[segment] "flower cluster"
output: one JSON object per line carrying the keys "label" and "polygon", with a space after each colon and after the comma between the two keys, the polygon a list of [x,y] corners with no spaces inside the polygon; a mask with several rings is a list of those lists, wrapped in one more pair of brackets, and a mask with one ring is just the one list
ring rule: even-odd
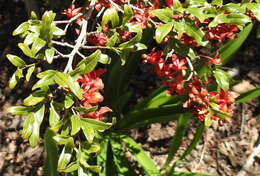
{"label": "flower cluster", "polygon": [[220,41],[222,42],[226,40],[227,39],[234,39],[236,36],[236,32],[238,31],[238,27],[236,25],[232,24],[220,24],[215,27],[207,27],[207,31],[205,35],[208,40],[211,41]]}
{"label": "flower cluster", "polygon": [[[103,97],[100,92],[102,89],[103,91],[104,85],[102,79],[101,80],[100,75],[104,73],[107,70],[103,69],[98,69],[86,74],[82,75],[78,80],[79,83],[81,83],[81,88],[82,88],[84,92],[83,93],[82,105],[86,108],[88,109],[98,105],[98,103],[102,102],[104,98]],[[108,112],[112,112],[112,110],[110,108],[106,107],[101,107],[101,108],[93,112],[87,113],[89,114],[84,114],[83,117],[88,118],[92,118],[98,120],[102,120],[103,118],[103,114]]]}
{"label": "flower cluster", "polygon": [[[163,79],[162,84],[166,86],[168,90],[169,95],[177,94],[178,95],[187,95],[187,101],[183,105],[184,108],[188,108],[188,110],[202,121],[206,118],[215,119],[219,118],[223,118],[223,114],[226,116],[232,116],[232,109],[235,101],[235,97],[233,93],[225,90],[208,92],[206,87],[211,81],[203,82],[198,76],[194,75],[190,78],[192,79],[187,79],[187,74],[183,73],[183,71],[189,72],[189,71],[186,58],[180,59],[174,54],[168,54],[164,60],[163,55],[163,50],[156,51],[154,49],[148,54],[143,55],[144,63],[151,63],[154,67],[154,71],[159,78]],[[217,52],[213,58],[206,56],[201,57],[207,59],[206,64],[220,64],[220,59]]]}

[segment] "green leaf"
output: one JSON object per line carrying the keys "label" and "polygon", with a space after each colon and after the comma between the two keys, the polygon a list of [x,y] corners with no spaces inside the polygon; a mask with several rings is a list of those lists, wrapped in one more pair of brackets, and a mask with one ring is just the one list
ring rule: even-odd
{"label": "green leaf", "polygon": [[24,124],[23,122],[23,126],[22,135],[23,139],[27,139],[31,136],[33,129],[34,116],[33,113],[29,113],[25,119]]}
{"label": "green leaf", "polygon": [[49,90],[45,90],[41,89],[39,90],[38,90],[33,93],[29,96],[23,100],[23,104],[27,106],[33,106],[41,102],[46,98],[48,91]]}
{"label": "green leaf", "polygon": [[168,154],[168,156],[163,167],[167,169],[168,168],[170,163],[173,159],[179,148],[182,142],[182,138],[184,137],[186,128],[188,123],[189,118],[190,120],[191,115],[189,115],[186,113],[187,114],[183,114],[179,119],[177,124],[177,128],[174,136],[171,141],[170,150]]}
{"label": "green leaf", "polygon": [[22,59],[19,57],[11,54],[7,54],[6,56],[11,63],[15,66],[18,67],[22,67],[26,65],[26,64],[23,59]]}
{"label": "green leaf", "polygon": [[79,132],[81,127],[81,120],[78,116],[74,115],[73,114],[70,118],[71,122],[71,135],[73,136]]}
{"label": "green leaf", "polygon": [[55,105],[53,101],[50,103],[49,114],[49,123],[51,127],[54,131],[58,131],[59,130],[54,130],[56,126],[59,122],[60,118],[60,116],[55,107]]}
{"label": "green leaf", "polygon": [[[146,109],[133,112],[130,113],[125,116],[124,119],[123,119],[118,122],[118,126],[123,129],[127,128],[127,129],[138,124],[139,126],[140,124],[141,123],[145,123],[148,121],[153,119],[154,118],[171,115],[172,114],[180,113],[184,113],[185,111],[186,110],[182,108],[182,106],[175,105],[171,105],[167,107],[159,107]],[[172,119],[175,120],[175,118]]]}
{"label": "green leaf", "polygon": [[124,11],[123,16],[122,25],[126,24],[128,21],[133,15],[133,11],[131,7],[127,5],[124,5]]}
{"label": "green leaf", "polygon": [[40,127],[41,124],[44,116],[45,109],[45,105],[40,105],[38,109],[34,113],[34,114],[33,131],[30,137],[29,138],[29,142],[31,147],[35,147],[36,146],[39,139]]}
{"label": "green leaf", "polygon": [[102,17],[102,24],[101,22],[102,26],[103,26],[109,23],[110,22],[112,23],[112,27],[114,27],[118,25],[119,23],[119,18],[118,13],[115,7],[114,8],[113,6],[109,8],[105,10],[105,11]]}
{"label": "green leaf", "polygon": [[185,32],[195,40],[196,42],[197,43],[202,46],[206,46],[208,42],[207,41],[203,41],[203,38],[205,34],[204,33],[200,28],[196,28],[195,25],[187,22],[185,22],[184,25],[185,30],[183,31]]}
{"label": "green leaf", "polygon": [[221,14],[217,16],[216,16],[212,22],[210,22],[209,27],[214,27],[218,25],[219,24],[220,24],[224,23],[229,24],[244,25],[252,21],[251,20],[247,15],[246,15],[239,13],[231,13],[229,14]]}
{"label": "green leaf", "polygon": [[139,25],[135,25],[127,23],[126,26],[127,28],[128,26],[128,31],[134,33],[136,33],[136,35],[129,41],[123,43],[119,45],[119,48],[122,49],[129,47],[130,47],[141,40],[142,38],[142,29]]}
{"label": "green leaf", "polygon": [[260,96],[260,88],[256,88],[254,89],[249,91],[242,94],[237,98],[236,99],[236,103],[242,103],[254,98]]}
{"label": "green leaf", "polygon": [[101,149],[97,156],[97,164],[102,167],[102,171],[99,174],[99,176],[106,176],[106,171],[107,169],[110,170],[111,168],[111,166],[107,168],[107,167],[106,166],[107,161],[109,161],[109,159],[107,159],[107,155],[109,154],[108,151],[108,145],[109,143],[107,139],[103,139],[105,140],[102,140],[100,146],[101,144]]}
{"label": "green leaf", "polygon": [[219,55],[222,60],[223,65],[224,64],[228,62],[232,57],[239,49],[247,38],[251,31],[253,27],[253,25],[252,23],[248,25],[238,34],[238,38],[231,40],[227,43],[221,48],[219,50]]}
{"label": "green leaf", "polygon": [[32,45],[31,50],[33,56],[35,56],[38,52],[39,51],[45,46],[46,43],[47,42],[39,38],[35,38],[35,39]]}
{"label": "green leaf", "polygon": [[35,65],[33,65],[28,68],[28,69],[25,77],[27,82],[29,82],[31,76],[35,69]]}
{"label": "green leaf", "polygon": [[160,26],[156,29],[155,36],[155,40],[156,38],[157,43],[161,43],[166,35],[171,31],[174,24],[171,22],[164,24]]}
{"label": "green leaf", "polygon": [[105,54],[101,54],[99,60],[97,61],[103,64],[110,64],[112,59],[111,60],[111,56],[110,58],[109,56]]}
{"label": "green leaf", "polygon": [[74,103],[73,96],[70,94],[66,94],[65,97],[64,105],[66,109],[70,108]]}
{"label": "green leaf", "polygon": [[203,8],[194,7],[190,7],[186,9],[188,10],[187,11],[195,17],[199,19],[200,22],[204,22],[205,19],[212,17],[214,17],[214,15],[212,14],[208,14],[204,12],[206,10]]}
{"label": "green leaf", "polygon": [[63,149],[61,154],[60,155],[58,162],[58,169],[56,169],[60,172],[61,172],[67,168],[67,166],[71,159],[72,155],[72,149],[69,147],[65,145]]}
{"label": "green leaf", "polygon": [[65,35],[65,32],[61,29],[56,26],[57,25],[52,24],[51,27],[52,34],[55,36],[60,36]]}
{"label": "green leaf", "polygon": [[259,22],[260,20],[260,4],[258,3],[247,3],[246,6],[253,14],[256,18]]}
{"label": "green leaf", "polygon": [[81,123],[84,127],[86,125],[91,127],[95,130],[100,130],[102,131],[107,129],[111,127],[112,125],[111,123],[107,123],[100,121],[88,118],[81,118]]}
{"label": "green leaf", "polygon": [[58,159],[58,147],[56,143],[53,139],[54,135],[55,137],[55,132],[48,128],[47,128],[45,132],[44,139],[44,147],[46,151],[47,155],[44,162],[44,175],[53,176],[57,176],[59,175],[57,171]]}
{"label": "green leaf", "polygon": [[214,175],[209,175],[196,173],[186,172],[175,172],[170,176],[212,176]]}
{"label": "green leaf", "polygon": [[69,88],[74,94],[75,95],[80,99],[82,99],[82,90],[79,85],[77,81],[73,79],[70,75],[60,72],[56,72],[54,79],[56,83],[60,85],[61,86]]}
{"label": "green leaf", "polygon": [[127,176],[125,175],[133,176],[137,176],[137,175],[130,166],[125,156],[125,154],[122,149],[123,149],[123,146],[120,140],[112,140],[114,139],[110,140],[113,153],[113,159],[115,163],[117,171],[118,176]]}
{"label": "green leaf", "polygon": [[72,148],[74,147],[74,139],[71,137],[69,136],[57,135],[53,137],[53,138],[57,143],[61,145],[65,145]]}
{"label": "green leaf", "polygon": [[45,52],[45,56],[48,63],[51,64],[53,60],[55,52],[54,48],[48,48],[50,49],[46,49]]}
{"label": "green leaf", "polygon": [[98,62],[101,57],[101,53],[102,54],[100,50],[96,50],[94,53],[82,60],[78,63],[76,68],[71,74],[73,75],[78,73],[83,74],[89,73],[89,72],[93,71],[96,66]]}
{"label": "green leaf", "polygon": [[13,107],[9,107],[5,110],[8,110],[6,111],[15,115],[26,115],[30,113],[31,111],[32,113],[33,107],[18,106],[11,106]]}
{"label": "green leaf", "polygon": [[[148,156],[147,155],[143,149],[131,138],[127,136],[123,135],[119,135],[120,139],[122,142],[120,143],[124,143],[129,151],[142,167],[147,175],[160,175],[160,173],[152,159]],[[118,134],[114,134],[117,136],[118,136]]]}
{"label": "green leaf", "polygon": [[31,50],[27,44],[23,43],[18,43],[18,47],[22,50],[25,55],[29,57],[34,58],[34,56]]}
{"label": "green leaf", "polygon": [[73,107],[73,109],[81,113],[82,114],[87,114],[91,112],[96,111],[98,108],[98,106],[93,106],[95,107],[87,108],[89,109],[82,107]]}
{"label": "green leaf", "polygon": [[173,20],[173,13],[172,9],[166,8],[162,9],[160,9],[152,10],[151,13],[152,14],[159,18],[162,22],[166,23],[174,21]]}
{"label": "green leaf", "polygon": [[213,71],[213,74],[215,78],[219,88],[223,89],[227,91],[229,88],[229,84],[230,76],[224,71],[220,69],[215,69],[217,70]]}
{"label": "green leaf", "polygon": [[51,25],[56,15],[56,14],[51,11],[45,11],[42,17],[42,24],[40,30],[40,37],[46,41],[50,41],[52,39],[53,35],[51,29]]}
{"label": "green leaf", "polygon": [[29,23],[28,22],[24,22],[18,26],[13,32],[12,34],[13,36],[18,35],[22,33],[27,32],[29,28]]}
{"label": "green leaf", "polygon": [[20,79],[24,77],[21,69],[17,68],[17,69],[13,75],[12,76],[10,80],[9,81],[9,86],[12,90],[14,88]]}
{"label": "green leaf", "polygon": [[67,169],[63,169],[62,172],[70,173],[78,169],[79,168],[79,164],[77,162],[73,162],[69,164],[68,164],[66,168]]}
{"label": "green leaf", "polygon": [[212,0],[211,5],[222,6],[223,4],[223,0]]}
{"label": "green leaf", "polygon": [[37,75],[38,78],[42,78],[40,80],[36,82],[32,88],[32,90],[34,90],[38,88],[49,86],[49,85],[54,83],[54,82],[56,71],[52,70],[48,70],[44,72],[42,72],[38,74]]}
{"label": "green leaf", "polygon": [[29,46],[30,45],[34,42],[35,39],[39,37],[39,34],[35,33],[29,33],[26,37],[24,41],[25,44]]}
{"label": "green leaf", "polygon": [[82,120],[81,122],[81,129],[82,129],[84,134],[86,138],[89,143],[92,143],[96,133],[94,129],[88,124],[83,122]]}

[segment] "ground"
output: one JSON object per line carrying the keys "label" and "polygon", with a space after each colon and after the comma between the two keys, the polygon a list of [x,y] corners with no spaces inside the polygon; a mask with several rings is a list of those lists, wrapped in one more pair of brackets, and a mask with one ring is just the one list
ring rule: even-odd
{"label": "ground", "polygon": [[[44,174],[42,169],[44,152],[42,142],[39,147],[33,148],[29,147],[28,142],[21,139],[21,130],[23,117],[13,116],[6,112],[6,108],[11,105],[20,105],[22,99],[28,95],[29,88],[28,84],[21,85],[11,91],[8,87],[8,81],[15,68],[9,63],[5,57],[6,53],[18,53],[19,51],[15,45],[18,39],[11,36],[12,32],[19,23],[27,19],[27,14],[22,0],[10,0],[8,1],[0,0],[0,58],[1,62],[0,69],[0,159],[0,175],[5,176],[40,176]],[[189,171],[224,176],[233,176],[239,174],[256,176],[260,175],[260,155],[254,157],[246,172],[242,174],[242,169],[256,146],[260,141],[260,97],[249,102],[237,105],[233,116],[228,123],[221,124],[215,123],[211,127],[207,129],[202,139],[197,147],[177,169],[183,171]],[[260,50],[259,52],[260,41],[255,38],[255,32],[254,30],[246,42],[235,56],[233,60],[225,69],[235,75],[236,79],[242,82],[233,87],[234,91],[241,93],[256,87],[260,87]],[[130,134],[152,157],[157,164],[161,166],[165,160],[171,138],[175,132],[176,124],[173,122],[165,124],[153,124],[145,128],[131,130]],[[141,69],[140,67],[139,71],[143,76],[136,76],[131,85],[136,84],[131,88],[137,91],[134,98],[139,98],[150,93],[156,84],[149,74],[149,68]],[[178,154],[180,155],[192,139],[199,120],[194,119],[187,130],[185,140],[182,145],[181,150]]]}

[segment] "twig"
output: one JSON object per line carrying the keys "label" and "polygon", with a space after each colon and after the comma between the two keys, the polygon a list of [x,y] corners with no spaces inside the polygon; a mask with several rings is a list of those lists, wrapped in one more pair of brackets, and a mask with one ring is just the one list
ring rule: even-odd
{"label": "twig", "polygon": [[191,71],[187,79],[185,80],[188,81],[192,78],[192,77],[195,72],[194,73],[194,69],[192,64],[189,58],[187,57],[186,56],[186,60]]}
{"label": "twig", "polygon": [[250,169],[250,167],[253,163],[254,161],[254,157],[258,154],[260,153],[260,142],[257,146],[257,147],[254,148],[253,151],[247,159],[245,163],[242,168],[237,175],[238,176],[244,176],[248,175],[247,171],[248,173]]}
{"label": "twig", "polygon": [[72,70],[72,65],[75,54],[76,54],[81,46],[82,43],[86,35],[87,30],[87,26],[88,22],[85,20],[82,21],[82,26],[80,34],[76,41],[76,43],[73,49],[69,55],[69,59],[67,64],[64,70],[64,73],[68,73],[67,72]]}
{"label": "twig", "polygon": [[66,35],[69,26],[72,22],[76,20],[81,16],[84,15],[82,13],[78,13],[77,15],[68,20],[56,21],[53,22],[56,24],[66,24],[65,29],[64,27],[64,32]]}
{"label": "twig", "polygon": [[109,1],[111,4],[113,6],[119,11],[123,13],[124,12],[120,6],[112,1],[113,0],[109,0]]}

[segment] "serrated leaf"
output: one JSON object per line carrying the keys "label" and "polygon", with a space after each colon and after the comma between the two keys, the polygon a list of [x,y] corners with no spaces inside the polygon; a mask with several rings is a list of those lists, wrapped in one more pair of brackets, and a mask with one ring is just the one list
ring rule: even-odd
{"label": "serrated leaf", "polygon": [[227,73],[224,71],[220,69],[215,69],[217,70],[213,71],[213,74],[215,78],[219,88],[223,89],[227,91],[229,88],[229,81],[230,79],[228,73]]}
{"label": "serrated leaf", "polygon": [[35,69],[35,65],[33,65],[28,68],[28,69],[25,77],[27,82],[29,82],[31,76]]}
{"label": "serrated leaf", "polygon": [[41,105],[37,110],[37,111],[34,112],[34,118],[33,127],[33,131],[30,137],[29,138],[29,142],[31,147],[35,147],[36,146],[39,139],[40,127],[41,124],[44,116],[45,109],[45,105]]}
{"label": "serrated leaf", "polygon": [[45,56],[48,63],[51,64],[53,60],[55,52],[54,48],[48,48],[50,49],[46,49],[45,52]]}
{"label": "serrated leaf", "polygon": [[29,23],[28,22],[24,22],[18,26],[13,32],[12,35],[18,35],[27,31],[28,31],[29,27]]}
{"label": "serrated leaf", "polygon": [[260,88],[256,88],[256,89],[251,90],[242,94],[237,98],[236,99],[236,103],[240,103],[245,102],[256,97],[260,96]]}
{"label": "serrated leaf", "polygon": [[174,21],[173,20],[173,10],[168,8],[163,8],[165,9],[160,9],[152,10],[151,13],[152,14],[159,18],[162,22],[166,23]]}
{"label": "serrated leaf", "polygon": [[71,123],[71,135],[73,136],[79,132],[81,127],[81,119],[77,116],[73,115],[70,117]]}
{"label": "serrated leaf", "polygon": [[19,57],[15,55],[9,54],[6,55],[6,56],[11,63],[15,66],[17,67],[21,67],[25,65],[26,65],[26,64],[23,59],[22,59]]}
{"label": "serrated leaf", "polygon": [[118,13],[115,7],[114,8],[113,6],[109,8],[105,10],[105,11],[102,17],[102,24],[101,22],[102,26],[103,26],[109,23],[110,22],[112,23],[112,27],[114,27],[118,25],[119,23],[119,18]]}
{"label": "serrated leaf", "polygon": [[157,28],[155,34],[155,38],[157,42],[157,43],[161,43],[166,35],[171,31],[174,24],[171,22],[169,23],[167,23],[162,25]]}

